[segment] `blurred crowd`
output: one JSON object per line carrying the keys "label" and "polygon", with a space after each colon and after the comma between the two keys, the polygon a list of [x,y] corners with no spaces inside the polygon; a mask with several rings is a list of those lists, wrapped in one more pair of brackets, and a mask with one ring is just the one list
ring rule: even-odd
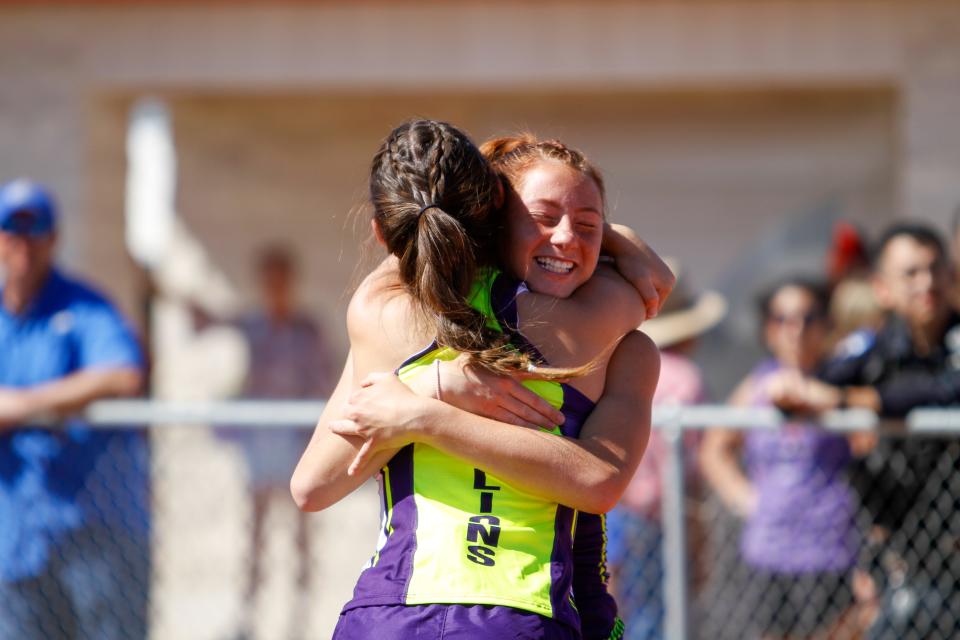
{"label": "blurred crowd", "polygon": [[[918,221],[893,224],[872,239],[847,223],[838,223],[823,266],[776,280],[757,297],[758,337],[767,353],[734,390],[728,402],[737,407],[776,407],[785,412],[788,421],[780,430],[709,428],[701,438],[685,438],[687,526],[698,636],[740,638],[952,638],[960,636],[960,565],[957,561],[960,442],[955,436],[902,437],[902,433],[878,437],[875,431],[842,433],[822,429],[816,418],[827,411],[862,407],[887,418],[901,418],[913,408],[956,404],[960,397],[960,298],[955,287],[949,246],[936,230]],[[633,483],[609,519],[610,563],[629,638],[664,638],[662,528],[659,516],[664,443],[656,432]],[[723,313],[712,292],[687,300],[681,273],[676,301],[685,301],[645,327],[662,349],[662,372],[655,403],[688,405],[706,401],[703,377],[691,357],[697,338],[717,322]]]}
{"label": "blurred crowd", "polygon": [[[757,297],[758,338],[767,352],[728,398],[732,406],[780,408],[789,418],[784,428],[740,430],[721,426],[683,435],[688,546],[699,627],[713,637],[802,638],[950,638],[960,636],[960,473],[960,441],[956,437],[834,432],[819,427],[817,416],[832,409],[865,408],[887,417],[901,417],[915,407],[954,405],[960,396],[960,298],[954,286],[950,246],[935,229],[918,222],[902,222],[869,239],[848,223],[838,224],[824,264],[774,282]],[[25,416],[68,413],[98,398],[141,394],[145,375],[143,352],[131,329],[106,297],[54,267],[57,211],[50,193],[35,183],[17,180],[0,190],[0,257],[5,275],[0,312],[0,617],[0,637],[26,637],[24,629],[35,629],[38,637],[143,637],[149,575],[148,450],[141,432],[93,430],[79,423],[57,432],[22,426]],[[295,296],[296,257],[285,247],[265,247],[255,264],[262,300],[257,310],[226,319],[195,313],[198,332],[213,323],[233,325],[244,335],[253,365],[242,395],[252,398],[323,398],[332,388],[330,358],[319,325],[298,309]],[[663,481],[668,445],[655,431],[637,474],[608,521],[608,562],[629,638],[664,638]],[[654,402],[662,406],[713,403],[695,358],[698,340],[724,319],[728,303],[716,292],[693,293],[680,265],[678,286],[659,317],[643,326],[662,351],[662,371]],[[288,500],[287,481],[306,440],[302,432],[221,428],[216,436],[240,450],[247,466],[253,517],[250,571],[246,579],[249,615],[261,575],[265,512],[271,500]],[[733,558],[718,553],[722,533],[737,538]],[[301,517],[296,538],[305,559],[309,553],[307,528]],[[103,451],[121,454],[125,464],[103,464]],[[298,585],[307,584],[310,561],[302,561]],[[126,609],[113,606],[118,598],[131,603]],[[710,515],[718,504],[727,518]]]}
{"label": "blurred crowd", "polygon": [[[146,361],[138,337],[111,301],[90,285],[63,272],[55,263],[59,213],[53,193],[34,181],[18,179],[0,187],[0,428],[0,638],[136,638],[148,636],[151,513],[149,445],[144,431],[133,429],[93,429],[74,414],[96,399],[139,395],[145,391]],[[215,327],[231,326],[245,342],[248,375],[236,396],[248,399],[314,399],[327,397],[332,389],[332,364],[325,338],[317,322],[300,309],[297,299],[297,258],[289,247],[274,244],[262,247],[254,265],[259,297],[257,307],[230,317],[214,317],[195,300],[187,300],[195,337]],[[244,638],[254,628],[256,592],[263,583],[268,511],[276,503],[292,506],[288,488],[290,475],[309,438],[309,430],[220,426],[214,433],[225,445],[237,448],[246,468],[246,485],[251,505],[250,550],[239,631]],[[298,620],[305,618],[311,567],[307,515],[296,510]],[[44,420],[65,419],[62,430],[45,425]]]}

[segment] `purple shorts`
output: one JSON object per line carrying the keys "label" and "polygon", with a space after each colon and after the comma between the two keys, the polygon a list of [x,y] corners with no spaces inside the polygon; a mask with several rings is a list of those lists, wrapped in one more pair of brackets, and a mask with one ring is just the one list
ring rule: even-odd
{"label": "purple shorts", "polygon": [[505,640],[580,640],[581,636],[578,630],[553,619],[530,612],[502,606],[431,604],[427,605],[395,605],[358,607],[342,612],[333,635],[333,640],[487,640],[494,638]]}

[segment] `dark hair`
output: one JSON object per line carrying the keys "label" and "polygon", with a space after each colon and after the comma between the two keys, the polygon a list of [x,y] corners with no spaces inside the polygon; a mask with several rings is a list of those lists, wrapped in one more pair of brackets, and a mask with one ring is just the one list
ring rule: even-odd
{"label": "dark hair", "polygon": [[397,126],[384,141],[373,159],[370,180],[370,191],[376,223],[390,253],[399,259],[399,279],[424,314],[436,321],[437,343],[471,355],[476,363],[492,371],[503,373],[526,369],[529,362],[527,356],[509,346],[506,336],[488,327],[485,315],[469,304],[468,297],[481,267],[492,265],[493,243],[500,218],[496,207],[500,191],[499,178],[467,135],[448,123],[431,120],[413,120]]}
{"label": "dark hair", "polygon": [[772,301],[779,292],[787,288],[799,288],[810,294],[813,299],[818,311],[826,317],[829,306],[830,290],[826,283],[820,278],[802,275],[790,275],[780,279],[763,289],[756,299],[758,313],[763,323],[770,319]]}
{"label": "dark hair", "polygon": [[934,249],[942,260],[947,259],[948,255],[945,243],[940,234],[932,227],[922,223],[912,222],[897,222],[886,228],[881,234],[874,247],[872,259],[875,268],[879,268],[882,256],[889,244],[895,239],[901,237],[908,237],[920,244]]}
{"label": "dark hair", "polygon": [[540,140],[531,133],[525,132],[510,136],[499,137],[487,141],[481,147],[481,151],[497,172],[507,180],[509,185],[516,185],[530,166],[539,161],[554,161],[571,168],[591,178],[598,188],[604,206],[606,201],[604,181],[600,172],[586,157],[582,152],[566,145],[558,140]]}
{"label": "dark hair", "polygon": [[261,272],[277,269],[289,273],[294,273],[297,269],[297,259],[293,250],[288,245],[278,242],[262,246],[258,251],[256,261],[257,269]]}

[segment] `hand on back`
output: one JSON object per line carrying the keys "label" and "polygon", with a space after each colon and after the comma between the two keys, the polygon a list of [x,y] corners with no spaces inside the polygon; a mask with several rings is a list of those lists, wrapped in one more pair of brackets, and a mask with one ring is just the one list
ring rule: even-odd
{"label": "hand on back", "polygon": [[564,415],[545,400],[522,384],[522,376],[497,375],[471,364],[469,356],[462,354],[455,359],[441,362],[438,382],[432,397],[439,393],[439,399],[466,411],[502,422],[527,427],[551,427],[564,422]]}

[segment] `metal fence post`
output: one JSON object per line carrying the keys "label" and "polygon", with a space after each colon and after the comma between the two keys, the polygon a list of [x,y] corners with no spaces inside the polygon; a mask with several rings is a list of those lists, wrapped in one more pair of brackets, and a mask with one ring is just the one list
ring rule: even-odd
{"label": "metal fence post", "polygon": [[671,640],[686,640],[689,636],[689,617],[686,525],[685,506],[683,429],[680,425],[680,409],[670,414],[668,421],[658,422],[663,427],[660,433],[666,445],[667,459],[662,478],[662,512],[664,571],[665,637]]}

